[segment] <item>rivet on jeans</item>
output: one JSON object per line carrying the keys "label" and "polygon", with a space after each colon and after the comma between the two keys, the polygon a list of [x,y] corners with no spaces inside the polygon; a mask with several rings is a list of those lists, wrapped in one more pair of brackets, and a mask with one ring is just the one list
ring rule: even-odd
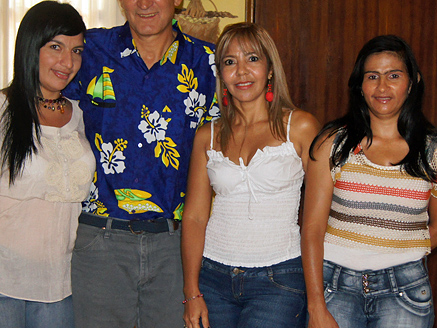
{"label": "rivet on jeans", "polygon": [[244,273],[244,270],[242,270],[238,268],[235,268],[231,271],[236,275],[238,275],[240,273]]}

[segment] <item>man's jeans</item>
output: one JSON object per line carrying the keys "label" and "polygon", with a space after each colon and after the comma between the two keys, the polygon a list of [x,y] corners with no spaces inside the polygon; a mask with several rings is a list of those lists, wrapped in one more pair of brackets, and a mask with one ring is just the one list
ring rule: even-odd
{"label": "man's jeans", "polygon": [[73,298],[76,328],[138,328],[150,327],[157,328],[183,327],[183,317],[182,269],[180,253],[180,229],[175,232],[149,233],[143,233],[136,235],[128,231],[113,229],[104,229],[80,223],[72,261],[72,278]]}

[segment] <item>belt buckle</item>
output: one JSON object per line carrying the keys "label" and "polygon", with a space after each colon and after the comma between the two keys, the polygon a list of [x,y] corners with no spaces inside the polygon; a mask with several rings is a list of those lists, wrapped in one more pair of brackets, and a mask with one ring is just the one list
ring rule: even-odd
{"label": "belt buckle", "polygon": [[133,222],[138,222],[141,220],[137,219],[131,219],[133,220],[129,220],[128,225],[129,228],[131,233],[135,235],[139,235],[143,233],[144,231],[145,230],[135,231],[133,230],[132,225]]}

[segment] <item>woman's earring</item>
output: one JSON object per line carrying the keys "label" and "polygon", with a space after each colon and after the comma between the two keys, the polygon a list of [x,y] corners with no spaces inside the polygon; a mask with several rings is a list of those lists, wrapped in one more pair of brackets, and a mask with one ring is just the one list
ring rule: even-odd
{"label": "woman's earring", "polygon": [[224,106],[228,106],[229,102],[227,95],[227,90],[228,92],[227,88],[224,88],[223,91],[222,103]]}
{"label": "woman's earring", "polygon": [[268,84],[268,89],[265,95],[265,99],[269,102],[272,102],[274,97],[272,90],[272,87],[270,78],[269,77]]}

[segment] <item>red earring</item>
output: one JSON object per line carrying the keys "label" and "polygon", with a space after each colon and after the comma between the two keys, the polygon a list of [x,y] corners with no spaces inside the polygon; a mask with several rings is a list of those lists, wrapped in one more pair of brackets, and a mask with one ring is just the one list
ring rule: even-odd
{"label": "red earring", "polygon": [[273,100],[273,95],[274,97],[272,90],[272,86],[270,80],[270,78],[268,84],[268,89],[265,95],[265,99],[269,102],[272,102]]}
{"label": "red earring", "polygon": [[227,90],[228,92],[227,88],[224,88],[223,91],[222,103],[224,106],[228,106],[229,102],[227,95]]}

